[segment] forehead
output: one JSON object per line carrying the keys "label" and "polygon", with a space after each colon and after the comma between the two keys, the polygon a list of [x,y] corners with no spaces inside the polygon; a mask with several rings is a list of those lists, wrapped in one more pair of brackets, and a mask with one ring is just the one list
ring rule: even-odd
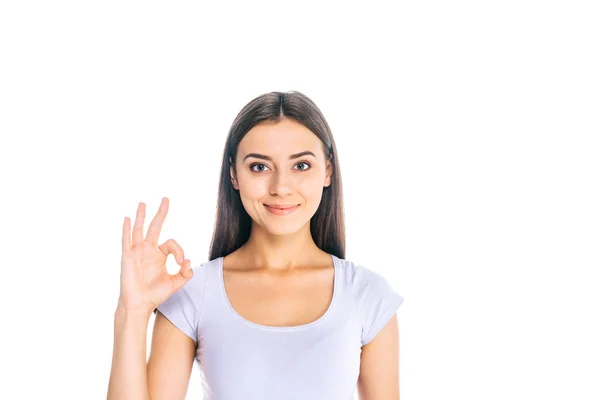
{"label": "forehead", "polygon": [[241,141],[238,148],[238,155],[243,156],[249,152],[255,152],[276,157],[287,157],[291,154],[306,150],[312,150],[316,155],[321,146],[321,140],[311,131],[303,125],[293,120],[286,119],[277,123],[268,122],[256,125],[248,131]]}

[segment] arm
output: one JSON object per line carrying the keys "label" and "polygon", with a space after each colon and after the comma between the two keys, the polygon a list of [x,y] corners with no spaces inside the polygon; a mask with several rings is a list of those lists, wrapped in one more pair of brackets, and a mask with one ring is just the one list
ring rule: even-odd
{"label": "arm", "polygon": [[[172,324],[161,314],[156,316],[150,361],[146,364],[146,348],[148,321],[153,311],[163,304],[180,306],[177,300],[183,294],[179,291],[194,275],[189,259],[185,259],[183,249],[175,240],[170,239],[158,246],[158,237],[168,210],[168,199],[163,197],[158,213],[151,222],[145,238],[144,233],[145,204],[140,202],[132,232],[130,218],[125,217],[123,225],[120,290],[119,300],[115,314],[115,327],[112,365],[107,396],[107,400],[142,400],[183,399],[187,388],[195,349],[195,338],[189,337]],[[166,268],[166,259],[171,253],[181,266],[178,274],[170,275]],[[195,327],[187,327],[186,331],[195,331]],[[192,305],[190,312],[194,312]]]}
{"label": "arm", "polygon": [[147,383],[146,370],[146,337],[150,313],[144,312],[129,312],[120,307],[116,307],[114,323],[114,339],[112,365],[107,396],[107,400],[150,400]]}
{"label": "arm", "polygon": [[397,315],[395,314],[390,320],[371,342],[362,347],[360,370],[358,381],[358,392],[360,400],[400,400],[399,385],[399,335]]}
{"label": "arm", "polygon": [[164,400],[185,399],[193,365],[197,343],[179,329],[159,311],[157,311],[153,331],[150,355],[147,367],[148,385],[152,400]]}
{"label": "arm", "polygon": [[115,313],[115,335],[113,361],[107,399],[112,400],[141,400],[184,399],[186,394],[193,363],[195,351],[195,342],[176,327],[158,311],[155,319],[150,356],[146,364],[146,337],[149,318],[151,313],[129,313],[119,308]]}

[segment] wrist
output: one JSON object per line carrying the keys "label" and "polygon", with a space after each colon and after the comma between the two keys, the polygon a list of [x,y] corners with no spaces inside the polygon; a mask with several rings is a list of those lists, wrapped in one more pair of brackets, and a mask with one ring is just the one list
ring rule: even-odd
{"label": "wrist", "polygon": [[115,316],[129,317],[140,318],[150,318],[155,308],[140,307],[132,308],[119,303],[117,306],[115,313]]}

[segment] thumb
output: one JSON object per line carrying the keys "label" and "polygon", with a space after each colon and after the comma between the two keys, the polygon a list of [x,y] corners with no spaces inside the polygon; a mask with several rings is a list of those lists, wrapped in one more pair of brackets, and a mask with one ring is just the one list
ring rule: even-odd
{"label": "thumb", "polygon": [[185,259],[181,265],[181,267],[178,273],[171,276],[171,279],[174,287],[178,290],[188,281],[192,278],[193,272],[191,267],[191,263],[189,259]]}

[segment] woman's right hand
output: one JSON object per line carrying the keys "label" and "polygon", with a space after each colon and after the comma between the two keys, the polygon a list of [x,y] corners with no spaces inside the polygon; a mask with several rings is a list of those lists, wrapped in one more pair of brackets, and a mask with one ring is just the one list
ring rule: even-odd
{"label": "woman's right hand", "polygon": [[[167,198],[163,197],[158,212],[150,224],[145,239],[143,233],[145,210],[145,203],[139,203],[132,238],[130,219],[126,216],[123,227],[120,292],[118,306],[129,311],[138,311],[150,313],[184,285],[193,275],[189,260],[184,258],[184,252],[180,245],[174,240],[170,239],[160,245],[157,244],[161,228],[167,214],[169,202]],[[181,270],[175,275],[170,275],[166,268],[166,260],[169,254],[173,254]]]}

